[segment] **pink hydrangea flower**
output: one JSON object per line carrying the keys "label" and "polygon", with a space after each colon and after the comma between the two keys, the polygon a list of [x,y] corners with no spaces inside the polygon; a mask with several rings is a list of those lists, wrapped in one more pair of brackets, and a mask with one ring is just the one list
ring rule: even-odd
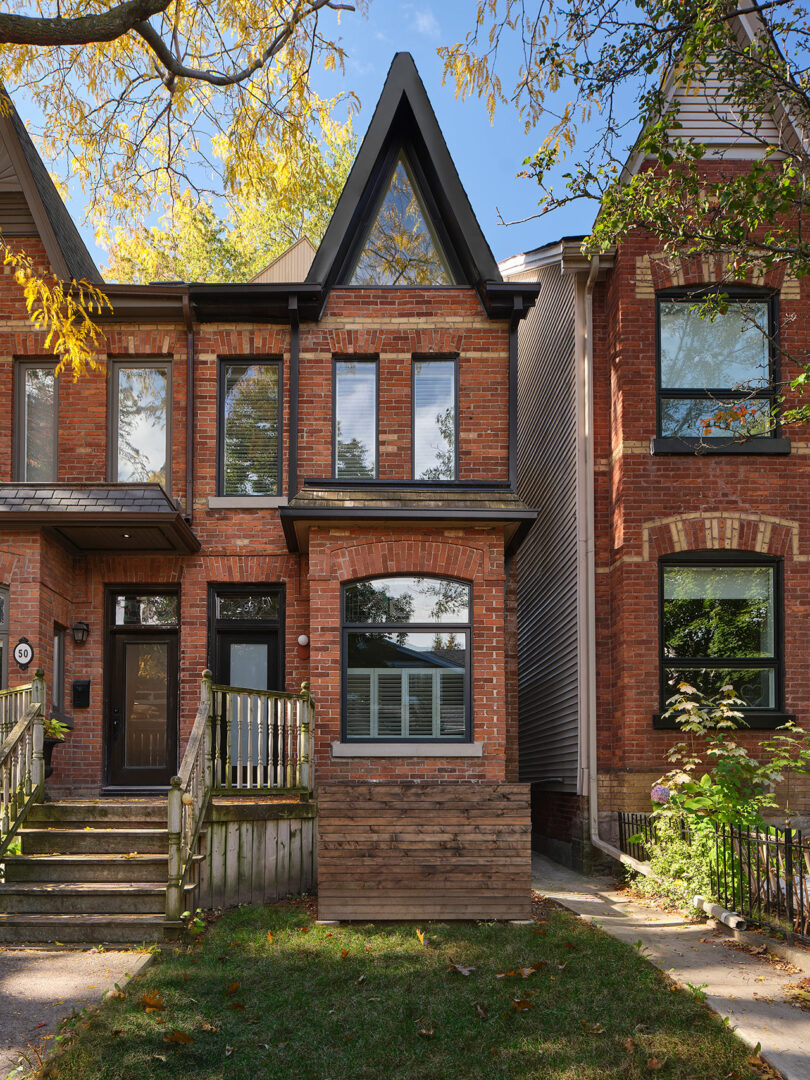
{"label": "pink hydrangea flower", "polygon": [[667,803],[670,799],[670,791],[665,785],[657,784],[652,787],[650,796],[652,802],[662,804]]}

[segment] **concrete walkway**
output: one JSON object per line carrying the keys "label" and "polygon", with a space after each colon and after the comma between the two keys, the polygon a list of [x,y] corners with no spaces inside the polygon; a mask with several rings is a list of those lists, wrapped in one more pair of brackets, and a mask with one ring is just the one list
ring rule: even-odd
{"label": "concrete walkway", "polygon": [[732,1029],[752,1047],[760,1042],[762,1057],[789,1080],[810,1080],[810,1013],[786,1002],[784,986],[805,977],[805,973],[789,975],[767,960],[727,946],[728,936],[701,924],[688,923],[680,916],[630,901],[625,894],[617,892],[612,877],[585,877],[536,854],[533,858],[533,889],[591,921],[616,938],[632,944],[641,941],[648,959],[683,985],[703,986],[711,1008],[724,1017],[729,1017]]}
{"label": "concrete walkway", "polygon": [[106,952],[26,948],[0,948],[0,1080],[6,1080],[24,1058],[33,1069],[38,1063],[33,1047],[41,1054],[49,1053],[60,1020],[99,1000],[118,983],[122,986],[151,960],[150,953],[131,951],[112,951]]}

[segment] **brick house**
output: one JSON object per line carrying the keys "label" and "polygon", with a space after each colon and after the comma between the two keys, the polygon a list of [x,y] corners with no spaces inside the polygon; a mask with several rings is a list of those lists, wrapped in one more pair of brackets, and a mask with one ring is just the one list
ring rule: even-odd
{"label": "brick house", "polygon": [[[568,237],[513,257],[500,265],[507,280],[541,282],[538,303],[521,328],[519,350],[519,493],[540,515],[518,557],[520,779],[532,783],[534,844],[563,861],[586,866],[599,851],[617,855],[617,811],[648,811],[650,787],[666,770],[666,749],[676,741],[661,716],[677,682],[684,678],[713,693],[728,679],[745,700],[748,729],[739,738],[750,747],[790,717],[807,724],[810,694],[806,657],[810,648],[810,531],[808,431],[800,426],[742,440],[717,432],[705,438],[701,422],[725,401],[750,397],[750,408],[767,412],[780,377],[778,341],[785,355],[807,355],[810,295],[784,264],[725,290],[730,296],[728,311],[711,322],[689,312],[692,297],[724,280],[724,265],[710,258],[676,262],[663,257],[655,238],[638,229],[614,251],[587,259],[581,252],[582,237]],[[744,169],[790,129],[787,116],[765,114],[757,132],[736,125],[722,85],[711,82],[668,88],[681,107],[679,135],[705,144],[704,176],[721,179]],[[703,647],[696,643],[688,605],[708,607],[721,623],[740,611],[758,615],[759,627],[747,642],[724,649],[702,623]],[[810,807],[807,789],[791,800],[805,813]],[[652,165],[630,157],[629,172]]]}
{"label": "brick house", "polygon": [[[94,829],[47,872],[50,880],[97,883],[101,871],[65,878],[71,852],[114,860],[132,848],[92,846],[102,824],[143,846],[166,820],[165,792],[185,753],[199,712],[201,672],[210,667],[215,686],[294,694],[306,680],[316,703],[312,760],[319,810],[321,914],[525,917],[528,907],[528,797],[517,777],[515,595],[510,561],[536,516],[516,494],[517,327],[538,293],[535,283],[504,282],[471,209],[410,55],[398,53],[333,219],[304,280],[285,281],[282,263],[253,283],[104,285],[115,311],[104,322],[103,367],[76,381],[58,376],[8,274],[2,292],[0,529],[3,685],[14,689],[44,669],[46,713],[62,718],[72,730],[54,753],[50,797],[22,826],[23,854],[7,861],[3,933],[12,938],[45,936],[73,911],[102,920],[135,916],[125,897],[98,899],[102,889],[75,885],[76,907],[29,906],[38,880],[31,859],[54,848],[48,824]],[[15,113],[0,121],[0,228],[61,277],[102,280]],[[235,754],[259,754],[275,736],[252,734],[250,711],[214,741],[216,754],[231,755],[228,783],[253,775]],[[262,879],[269,820],[253,833],[250,880]],[[403,813],[411,813],[416,847],[395,835]],[[268,899],[273,893],[240,881],[237,898]],[[227,860],[211,836],[198,861]],[[23,670],[14,647],[24,637],[34,657]],[[202,901],[228,902],[234,893],[202,888]],[[357,837],[374,835],[361,865],[357,867]],[[496,856],[493,840],[513,835],[512,851]],[[163,833],[145,850],[166,857]],[[214,820],[228,817],[214,798]]]}

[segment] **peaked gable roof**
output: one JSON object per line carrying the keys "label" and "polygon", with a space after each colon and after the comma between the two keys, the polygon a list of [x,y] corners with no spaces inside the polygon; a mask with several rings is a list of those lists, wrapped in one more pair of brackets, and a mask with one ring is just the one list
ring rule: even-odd
{"label": "peaked gable roof", "polygon": [[[9,194],[14,200],[14,193],[21,193],[33,222],[34,230],[42,241],[55,275],[65,281],[84,279],[97,283],[102,283],[102,277],[32,141],[22,120],[4,88],[0,85],[0,92],[8,102],[7,115],[0,116],[0,156],[2,167],[0,190],[0,201]],[[20,234],[22,230],[16,228],[15,233]],[[19,214],[19,207],[15,205],[15,211]]]}
{"label": "peaked gable roof", "polygon": [[317,250],[307,235],[302,236],[249,280],[253,283],[293,282],[300,281],[307,273]]}
{"label": "peaked gable roof", "polygon": [[502,283],[500,271],[473,211],[461,182],[413,59],[409,53],[400,52],[395,55],[370,124],[325,234],[308,273],[307,282],[322,284],[328,289],[341,281],[375,211],[381,187],[390,177],[392,158],[404,148],[415,171],[423,199],[432,204],[429,208],[448,255],[453,259],[455,277],[483,292],[485,283]]}

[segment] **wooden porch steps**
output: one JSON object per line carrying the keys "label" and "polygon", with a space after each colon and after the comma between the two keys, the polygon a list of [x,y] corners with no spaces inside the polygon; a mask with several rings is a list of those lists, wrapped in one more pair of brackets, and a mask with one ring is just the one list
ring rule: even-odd
{"label": "wooden porch steps", "polygon": [[[5,881],[0,886],[0,943],[127,943],[158,942],[176,937],[182,924],[165,920],[168,855],[167,805],[165,799],[43,803],[32,808],[20,832],[21,854],[4,857]],[[194,910],[199,889],[196,882],[185,887],[185,908]]]}

